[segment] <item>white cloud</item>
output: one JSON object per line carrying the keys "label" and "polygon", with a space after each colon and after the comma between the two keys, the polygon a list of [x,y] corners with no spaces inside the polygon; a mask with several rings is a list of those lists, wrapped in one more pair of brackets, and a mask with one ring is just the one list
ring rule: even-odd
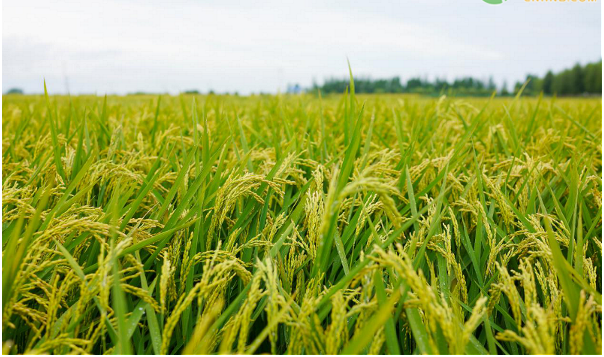
{"label": "white cloud", "polygon": [[406,78],[417,75],[445,76],[449,78],[465,75],[487,76],[492,73],[499,80],[517,80],[529,72],[543,72],[548,69],[572,65],[576,61],[598,60],[600,51],[600,15],[588,11],[591,4],[567,4],[573,9],[527,7],[522,0],[494,7],[475,0],[458,2],[414,1],[394,5],[390,2],[326,5],[308,2],[272,2],[268,3],[208,2],[183,1],[179,2],[140,1],[46,2],[37,0],[13,1],[3,3],[3,91],[16,85],[28,91],[40,91],[42,78],[46,78],[51,91],[64,91],[64,76],[69,77],[71,92],[123,93],[138,90],[175,92],[188,89],[249,92],[256,91],[275,91],[294,81],[308,86],[312,79],[346,74],[346,57],[350,58],[355,73],[376,77],[398,75]]}

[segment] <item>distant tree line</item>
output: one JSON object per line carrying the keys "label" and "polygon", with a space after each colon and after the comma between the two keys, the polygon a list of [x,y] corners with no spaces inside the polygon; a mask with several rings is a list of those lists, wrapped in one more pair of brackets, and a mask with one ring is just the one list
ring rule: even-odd
{"label": "distant tree line", "polygon": [[14,94],[21,95],[23,94],[23,90],[19,88],[11,88],[4,94]]}
{"label": "distant tree line", "polygon": [[[602,61],[582,66],[578,64],[571,68],[557,73],[550,71],[542,78],[534,75],[528,75],[525,81],[516,83],[510,92],[506,83],[498,89],[492,78],[486,81],[470,77],[460,78],[450,82],[444,79],[437,79],[432,81],[418,77],[412,78],[405,83],[401,82],[400,77],[395,77],[388,79],[355,78],[355,92],[360,93],[415,93],[429,95],[439,95],[445,93],[451,93],[457,95],[480,96],[490,96],[495,92],[503,96],[516,94],[526,82],[527,84],[523,93],[529,95],[537,95],[541,92],[547,95],[602,95]],[[350,81],[346,78],[329,78],[322,85],[314,84],[308,91],[317,93],[320,89],[322,94],[343,93],[347,88]]]}
{"label": "distant tree line", "polygon": [[[560,95],[602,94],[602,61],[595,63],[591,63],[584,66],[577,64],[573,67],[562,71],[558,73],[554,73],[549,70],[543,78],[529,75],[526,80],[531,79],[524,90],[529,94],[537,94],[542,91],[547,95],[551,95],[555,94]],[[516,91],[523,85],[518,82],[515,86]]]}

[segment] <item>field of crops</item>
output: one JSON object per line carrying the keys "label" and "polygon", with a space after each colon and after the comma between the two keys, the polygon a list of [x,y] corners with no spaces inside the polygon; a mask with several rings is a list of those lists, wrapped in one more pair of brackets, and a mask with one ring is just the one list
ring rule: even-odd
{"label": "field of crops", "polygon": [[600,98],[430,98],[400,95],[359,96],[353,93],[336,96],[172,96],[80,97],[4,96],[2,111],[2,336],[4,353],[92,353],[177,354],[184,353],[360,354],[463,353],[478,354],[601,353],[602,293],[602,107]]}

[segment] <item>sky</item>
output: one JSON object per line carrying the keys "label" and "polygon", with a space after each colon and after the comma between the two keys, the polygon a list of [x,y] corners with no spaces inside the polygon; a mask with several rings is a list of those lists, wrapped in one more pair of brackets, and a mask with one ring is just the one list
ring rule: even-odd
{"label": "sky", "polygon": [[17,86],[27,93],[42,93],[44,78],[51,93],[68,93],[124,94],[138,91],[176,93],[186,90],[249,93],[286,91],[288,84],[297,83],[304,87],[334,77],[342,78],[347,75],[347,58],[356,77],[387,78],[398,76],[404,81],[412,77],[453,79],[465,76],[473,76],[485,80],[492,76],[500,86],[505,80],[510,88],[529,73],[542,76],[550,69],[556,71],[601,59],[601,0],[593,2],[529,2],[525,0],[507,0],[501,5],[489,5],[481,0],[329,1],[302,0],[256,1],[213,0],[203,1],[111,0],[93,1],[3,0],[2,9],[2,92]]}

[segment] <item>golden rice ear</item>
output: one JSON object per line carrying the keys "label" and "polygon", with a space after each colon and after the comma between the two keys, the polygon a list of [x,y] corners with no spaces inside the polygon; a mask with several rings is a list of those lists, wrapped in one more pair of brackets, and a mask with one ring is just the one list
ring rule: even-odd
{"label": "golden rice ear", "polygon": [[601,100],[597,98],[496,98],[457,98],[453,92],[434,98],[411,95],[363,95],[364,81],[343,96],[164,96],[160,99],[148,96],[3,96],[2,133],[3,353],[108,354],[130,349],[137,354],[345,354],[495,354],[514,353],[601,354],[602,200]]}
{"label": "golden rice ear", "polygon": [[163,263],[160,278],[159,290],[160,292],[160,308],[162,314],[166,314],[168,301],[167,302],[168,296],[169,282],[172,277],[172,274],[174,270],[171,266],[169,255],[167,252],[164,255]]}
{"label": "golden rice ear", "polygon": [[220,315],[223,309],[224,304],[224,300],[218,298],[213,305],[208,305],[197,322],[190,340],[185,347],[183,351],[183,355],[204,355],[212,353],[216,340],[217,334],[215,329],[213,329],[213,324]]}

